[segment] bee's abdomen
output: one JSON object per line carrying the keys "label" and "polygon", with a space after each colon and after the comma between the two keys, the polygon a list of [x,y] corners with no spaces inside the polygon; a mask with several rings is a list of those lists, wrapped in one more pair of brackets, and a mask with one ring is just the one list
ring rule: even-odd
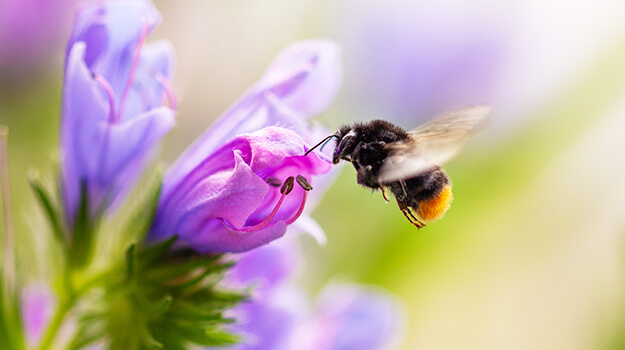
{"label": "bee's abdomen", "polygon": [[419,218],[425,221],[433,221],[442,217],[449,208],[453,198],[451,188],[451,184],[449,178],[441,167],[437,166],[413,178],[408,179],[392,183],[387,185],[400,203],[413,209]]}
{"label": "bee's abdomen", "polygon": [[443,187],[439,193],[429,199],[424,200],[418,203],[418,207],[416,209],[416,213],[418,217],[425,221],[434,221],[442,217],[446,212],[449,208],[453,199],[453,195],[451,190],[451,186],[448,184],[443,186]]}

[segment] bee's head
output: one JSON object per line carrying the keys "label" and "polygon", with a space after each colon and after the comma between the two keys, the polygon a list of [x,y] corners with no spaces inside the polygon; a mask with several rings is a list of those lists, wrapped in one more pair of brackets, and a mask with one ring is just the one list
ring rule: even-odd
{"label": "bee's head", "polygon": [[351,128],[341,128],[335,135],[337,139],[337,144],[333,154],[333,164],[336,164],[342,159],[349,161],[351,161],[351,155],[356,145],[356,139],[357,133]]}

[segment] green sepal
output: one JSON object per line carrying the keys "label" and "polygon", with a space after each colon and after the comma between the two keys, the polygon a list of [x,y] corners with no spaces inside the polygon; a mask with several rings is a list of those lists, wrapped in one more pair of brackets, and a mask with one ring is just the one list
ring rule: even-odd
{"label": "green sepal", "polygon": [[92,249],[93,236],[95,231],[94,222],[90,219],[89,198],[86,180],[82,180],[80,186],[80,200],[78,210],[75,217],[69,250],[69,259],[70,267],[76,269],[83,267],[89,262],[93,254]]}
{"label": "green sepal", "polygon": [[168,294],[163,297],[160,301],[156,303],[155,308],[154,310],[156,314],[161,315],[165,315],[170,309],[173,302],[173,298],[172,296]]}
{"label": "green sepal", "polygon": [[205,257],[187,260],[175,263],[160,264],[155,266],[148,271],[146,271],[146,276],[143,278],[150,279],[172,279],[177,276],[184,274],[187,274],[196,269],[203,267],[208,268],[216,262],[221,256],[212,256],[210,257]]}
{"label": "green sepal", "polygon": [[52,228],[52,231],[55,238],[64,248],[67,248],[67,244],[65,230],[62,224],[64,222],[61,216],[61,210],[59,210],[59,206],[54,204],[53,198],[49,192],[44,187],[37,176],[32,173],[29,177],[29,183],[38,200],[42,206]]}
{"label": "green sepal", "polygon": [[175,235],[168,239],[160,242],[151,246],[143,247],[141,251],[137,253],[139,262],[141,265],[141,269],[144,269],[155,262],[166,254],[177,240],[179,236]]}
{"label": "green sepal", "polygon": [[238,338],[225,330],[224,326],[234,322],[223,313],[247,298],[242,292],[224,290],[219,284],[224,274],[234,264],[220,255],[202,255],[188,251],[171,251],[177,237],[172,237],[168,240],[149,246],[140,247],[132,243],[126,248],[124,268],[119,271],[117,281],[111,280],[109,284],[104,286],[104,296],[89,303],[94,309],[84,313],[89,317],[82,317],[79,323],[79,330],[72,344],[72,348],[78,348],[104,339],[106,348],[138,349],[187,349],[192,346],[221,346],[235,343]]}

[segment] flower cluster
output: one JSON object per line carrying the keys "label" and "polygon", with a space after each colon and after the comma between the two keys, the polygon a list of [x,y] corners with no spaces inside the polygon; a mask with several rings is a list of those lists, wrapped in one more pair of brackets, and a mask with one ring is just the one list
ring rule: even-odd
{"label": "flower cluster", "polygon": [[[293,340],[300,336],[311,337],[311,349],[361,348],[364,341],[371,350],[386,344],[398,318],[395,305],[387,297],[356,286],[342,287],[316,310],[309,305],[303,308],[274,304],[291,291],[292,258],[299,255],[284,236],[291,225],[325,239],[318,225],[306,214],[332,180],[330,159],[320,152],[305,153],[327,130],[311,123],[309,119],[325,111],[333,101],[342,82],[340,48],[329,40],[313,39],[292,44],[276,57],[263,76],[181,155],[158,181],[157,189],[132,209],[132,189],[152,162],[158,143],[173,128],[177,102],[170,83],[173,75],[173,47],[166,41],[146,43],[147,37],[160,21],[160,14],[148,0],[110,1],[89,3],[79,11],[66,53],[61,129],[60,204],[38,183],[33,183],[66,258],[52,294],[40,289],[22,294],[23,318],[29,344],[38,344],[42,350],[55,345],[81,349],[95,345],[112,348],[185,348],[191,346],[218,347],[240,341],[240,349],[293,349]],[[69,322],[74,330],[61,341],[57,335]]]}

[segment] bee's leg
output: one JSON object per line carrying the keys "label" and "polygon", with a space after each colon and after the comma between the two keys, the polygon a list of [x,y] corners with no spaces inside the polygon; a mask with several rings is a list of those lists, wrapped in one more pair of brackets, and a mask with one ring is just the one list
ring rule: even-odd
{"label": "bee's leg", "polygon": [[404,203],[399,200],[397,200],[398,205],[400,209],[409,222],[414,225],[419,229],[420,229],[426,226],[423,222],[416,218],[408,206]]}
{"label": "bee's leg", "polygon": [[386,187],[382,185],[380,185],[380,187],[383,197],[384,198],[386,202],[390,202],[390,200],[388,198],[386,191]]}
{"label": "bee's leg", "polygon": [[401,186],[403,193],[403,197],[406,198],[407,198],[407,194],[406,185],[405,181],[401,180],[399,182]]}
{"label": "bee's leg", "polygon": [[415,217],[412,212],[409,208],[405,208],[407,209],[403,209],[402,212],[409,222],[416,226],[419,229],[424,228],[426,225]]}
{"label": "bee's leg", "polygon": [[414,215],[410,209],[405,210],[416,223],[413,222],[413,224],[419,228],[423,228],[426,226],[425,223],[424,223],[414,216]]}

